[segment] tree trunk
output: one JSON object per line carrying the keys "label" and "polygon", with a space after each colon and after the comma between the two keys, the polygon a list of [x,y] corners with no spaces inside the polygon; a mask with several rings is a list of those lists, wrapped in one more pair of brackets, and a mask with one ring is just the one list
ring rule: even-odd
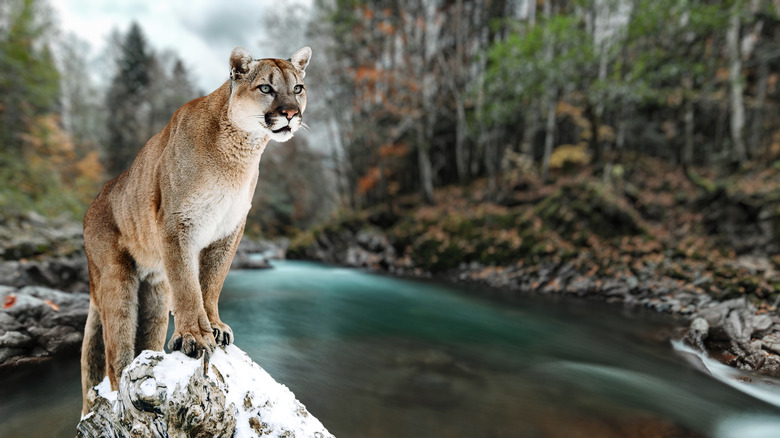
{"label": "tree trunk", "polygon": [[501,161],[504,148],[499,145],[502,138],[500,131],[494,128],[486,132],[483,142],[484,146],[484,163],[488,178],[488,198],[495,201],[499,195],[498,179]]}
{"label": "tree trunk", "polygon": [[462,183],[465,183],[468,179],[468,170],[466,162],[465,146],[466,124],[466,116],[463,93],[457,92],[455,96],[456,104],[456,141],[455,148],[456,168],[458,176],[458,180]]}
{"label": "tree trunk", "polygon": [[618,115],[616,140],[615,144],[618,156],[618,161],[621,161],[626,143],[626,134],[629,117],[629,112],[627,108],[627,103],[621,99]]}
{"label": "tree trunk", "polygon": [[521,145],[520,152],[532,158],[534,157],[534,140],[538,126],[538,113],[530,108],[527,108],[525,120],[525,125],[523,133],[523,137]]}
{"label": "tree trunk", "polygon": [[[548,83],[545,98],[546,104],[542,107],[547,109],[546,129],[542,167],[542,180],[545,185],[548,181],[549,164],[554,144],[555,121],[557,98],[557,90],[554,83]],[[544,54],[546,62],[551,66],[554,56],[555,45],[554,36],[548,31],[546,31],[544,36],[547,43]],[[543,8],[543,12],[545,19],[549,20],[552,16],[552,5],[550,1],[545,1]]]}
{"label": "tree trunk", "polygon": [[418,147],[418,163],[420,172],[421,184],[421,188],[424,201],[428,204],[433,205],[435,202],[433,193],[432,174],[432,168],[429,155],[427,149],[423,147]]}
{"label": "tree trunk", "polygon": [[759,59],[758,72],[758,81],[756,89],[756,101],[755,114],[753,118],[751,129],[750,151],[754,157],[760,153],[761,147],[761,141],[763,126],[764,107],[766,99],[769,70],[769,64],[767,58],[763,56]]}
{"label": "tree trunk", "polygon": [[742,72],[742,65],[739,46],[740,42],[740,20],[741,2],[737,1],[732,8],[727,34],[727,42],[729,66],[729,78],[731,94],[731,112],[730,125],[732,144],[732,150],[734,154],[734,160],[742,165],[747,159],[745,144],[743,136],[744,124],[744,110],[743,95]]}
{"label": "tree trunk", "polygon": [[554,144],[554,136],[556,116],[557,91],[553,90],[548,92],[547,101],[547,116],[545,130],[546,128],[543,159],[542,164],[542,180],[545,185],[548,181],[548,176],[550,160]]}
{"label": "tree trunk", "polygon": [[691,165],[693,160],[694,136],[694,109],[693,96],[691,96],[693,85],[693,79],[688,75],[686,75],[683,80],[683,84],[686,96],[684,102],[684,145],[680,159],[683,165]]}
{"label": "tree trunk", "polygon": [[599,173],[602,169],[603,165],[603,151],[599,135],[600,127],[600,117],[598,113],[598,108],[595,108],[589,101],[586,106],[586,115],[590,124],[590,148],[593,154],[593,158],[592,162],[595,173]]}

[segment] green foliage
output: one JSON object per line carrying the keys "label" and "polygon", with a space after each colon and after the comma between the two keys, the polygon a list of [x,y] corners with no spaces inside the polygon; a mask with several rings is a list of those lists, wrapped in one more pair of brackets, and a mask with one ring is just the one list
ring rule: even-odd
{"label": "green foliage", "polygon": [[55,109],[59,95],[59,75],[51,55],[49,44],[52,33],[45,2],[39,0],[8,0],[0,9],[0,22],[8,24],[0,28],[0,94],[3,98],[0,107],[0,150],[20,151],[19,133],[26,121]]}
{"label": "green foliage", "polygon": [[[489,116],[510,124],[517,123],[524,109],[538,101],[550,89],[561,89],[570,96],[585,97],[589,105],[599,104],[611,109],[622,102],[666,101],[680,90],[682,79],[691,76],[695,84],[700,84],[713,74],[707,54],[713,50],[712,37],[725,29],[728,17],[723,4],[698,1],[658,0],[641,0],[634,3],[624,32],[615,34],[602,48],[596,45],[593,32],[585,26],[584,15],[562,12],[541,20],[532,26],[526,24],[515,26],[516,30],[489,48],[486,80],[489,97]],[[599,62],[607,62],[607,75],[604,81],[598,78]],[[580,7],[595,8],[591,1],[581,1]]]}
{"label": "green foliage", "polygon": [[80,220],[86,209],[86,204],[75,192],[63,190],[64,184],[60,174],[49,168],[42,168],[38,166],[30,166],[28,161],[16,152],[7,151],[0,153],[0,210],[6,212],[21,213],[29,211],[35,211],[53,217],[64,214]]}
{"label": "green foliage", "polygon": [[0,104],[0,209],[7,212],[23,212],[31,210],[54,216],[64,214],[80,217],[83,213],[87,203],[96,192],[96,185],[102,176],[100,167],[95,160],[96,154],[77,150],[69,133],[64,131],[58,115],[61,78],[50,47],[56,32],[47,4],[42,0],[6,0],[0,8]]}
{"label": "green foliage", "polygon": [[517,116],[519,106],[537,100],[550,88],[565,89],[575,89],[587,76],[586,72],[595,70],[597,59],[591,37],[584,30],[579,18],[571,15],[555,15],[522,32],[511,33],[505,40],[494,43],[488,52],[488,67],[486,73],[486,87],[491,103],[489,116],[505,122],[512,122]]}
{"label": "green foliage", "polygon": [[664,102],[681,87],[681,82],[684,77],[691,77],[695,85],[703,82],[713,73],[708,66],[707,52],[712,50],[712,39],[727,26],[728,17],[723,4],[698,1],[682,2],[675,0],[642,0],[637,5],[629,27],[626,45],[635,62],[623,64],[628,67],[626,78],[641,86],[641,92],[636,94],[640,100],[652,100]]}

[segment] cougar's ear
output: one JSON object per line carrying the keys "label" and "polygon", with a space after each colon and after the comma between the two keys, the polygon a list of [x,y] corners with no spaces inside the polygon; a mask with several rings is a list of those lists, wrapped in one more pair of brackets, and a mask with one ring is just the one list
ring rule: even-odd
{"label": "cougar's ear", "polygon": [[307,46],[300,49],[293,54],[289,60],[300,73],[301,77],[305,77],[305,69],[309,63],[312,53],[311,49]]}
{"label": "cougar's ear", "polygon": [[249,51],[242,47],[236,47],[231,51],[230,62],[230,72],[232,80],[238,79],[249,71],[249,65],[252,61],[252,57]]}

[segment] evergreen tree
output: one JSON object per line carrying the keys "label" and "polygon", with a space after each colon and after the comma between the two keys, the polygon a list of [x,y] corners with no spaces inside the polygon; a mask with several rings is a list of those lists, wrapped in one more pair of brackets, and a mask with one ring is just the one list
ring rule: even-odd
{"label": "evergreen tree", "polygon": [[166,125],[175,111],[185,103],[197,96],[188,72],[184,64],[176,54],[170,51],[166,51],[159,55],[153,57],[150,80],[147,95],[147,99],[149,111],[146,115],[148,123],[145,128],[146,138],[150,138]]}
{"label": "evergreen tree", "polygon": [[21,143],[19,135],[32,118],[52,112],[56,109],[59,92],[59,73],[53,61],[49,47],[49,39],[52,29],[45,3],[38,0],[11,0],[0,9],[0,97],[0,151],[19,152]]}
{"label": "evergreen tree", "polygon": [[145,118],[143,113],[148,112],[147,91],[150,84],[150,69],[152,65],[152,56],[140,26],[134,22],[120,44],[116,70],[106,97],[108,144],[106,145],[107,167],[111,175],[116,176],[127,168],[132,162],[138,150],[142,147],[146,140]]}

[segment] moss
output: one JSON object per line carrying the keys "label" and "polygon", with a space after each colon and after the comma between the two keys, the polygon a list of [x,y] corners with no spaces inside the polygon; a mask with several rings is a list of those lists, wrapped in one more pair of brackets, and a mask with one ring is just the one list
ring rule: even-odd
{"label": "moss", "polygon": [[493,227],[500,230],[513,228],[517,226],[518,219],[519,217],[517,213],[512,212],[505,214],[500,214],[490,215],[485,221],[485,226]]}
{"label": "moss", "polygon": [[666,269],[665,274],[666,276],[674,279],[678,279],[682,280],[687,279],[687,276],[683,270],[679,267],[675,266],[676,267],[670,267]]}
{"label": "moss", "polygon": [[542,201],[534,208],[534,212],[543,222],[547,226],[554,230],[563,238],[567,240],[578,240],[587,239],[588,234],[595,234],[604,238],[609,238],[618,236],[643,234],[644,230],[640,224],[639,214],[631,207],[623,202],[609,189],[602,184],[591,183],[585,186],[579,186],[571,185],[563,187]]}
{"label": "moss", "polygon": [[759,280],[752,276],[741,276],[737,282],[737,286],[741,288],[746,293],[752,294],[758,292],[760,287],[760,283]]}
{"label": "moss", "polygon": [[450,214],[442,222],[442,228],[447,232],[453,235],[463,237],[469,237],[479,232],[479,225],[475,223],[472,219],[466,217]]}
{"label": "moss", "polygon": [[442,241],[434,238],[426,238],[423,236],[414,247],[411,255],[414,262],[417,266],[428,270],[433,273],[441,272],[458,267],[460,263],[465,261],[463,252],[453,241],[446,244]]}
{"label": "moss", "polygon": [[511,263],[522,258],[525,254],[524,252],[513,247],[509,242],[503,241],[490,241],[484,243],[477,248],[475,260],[484,265],[499,265]]}
{"label": "moss", "polygon": [[305,259],[310,250],[312,250],[315,243],[318,230],[311,230],[298,233],[291,239],[290,244],[286,252],[287,258],[294,259]]}

